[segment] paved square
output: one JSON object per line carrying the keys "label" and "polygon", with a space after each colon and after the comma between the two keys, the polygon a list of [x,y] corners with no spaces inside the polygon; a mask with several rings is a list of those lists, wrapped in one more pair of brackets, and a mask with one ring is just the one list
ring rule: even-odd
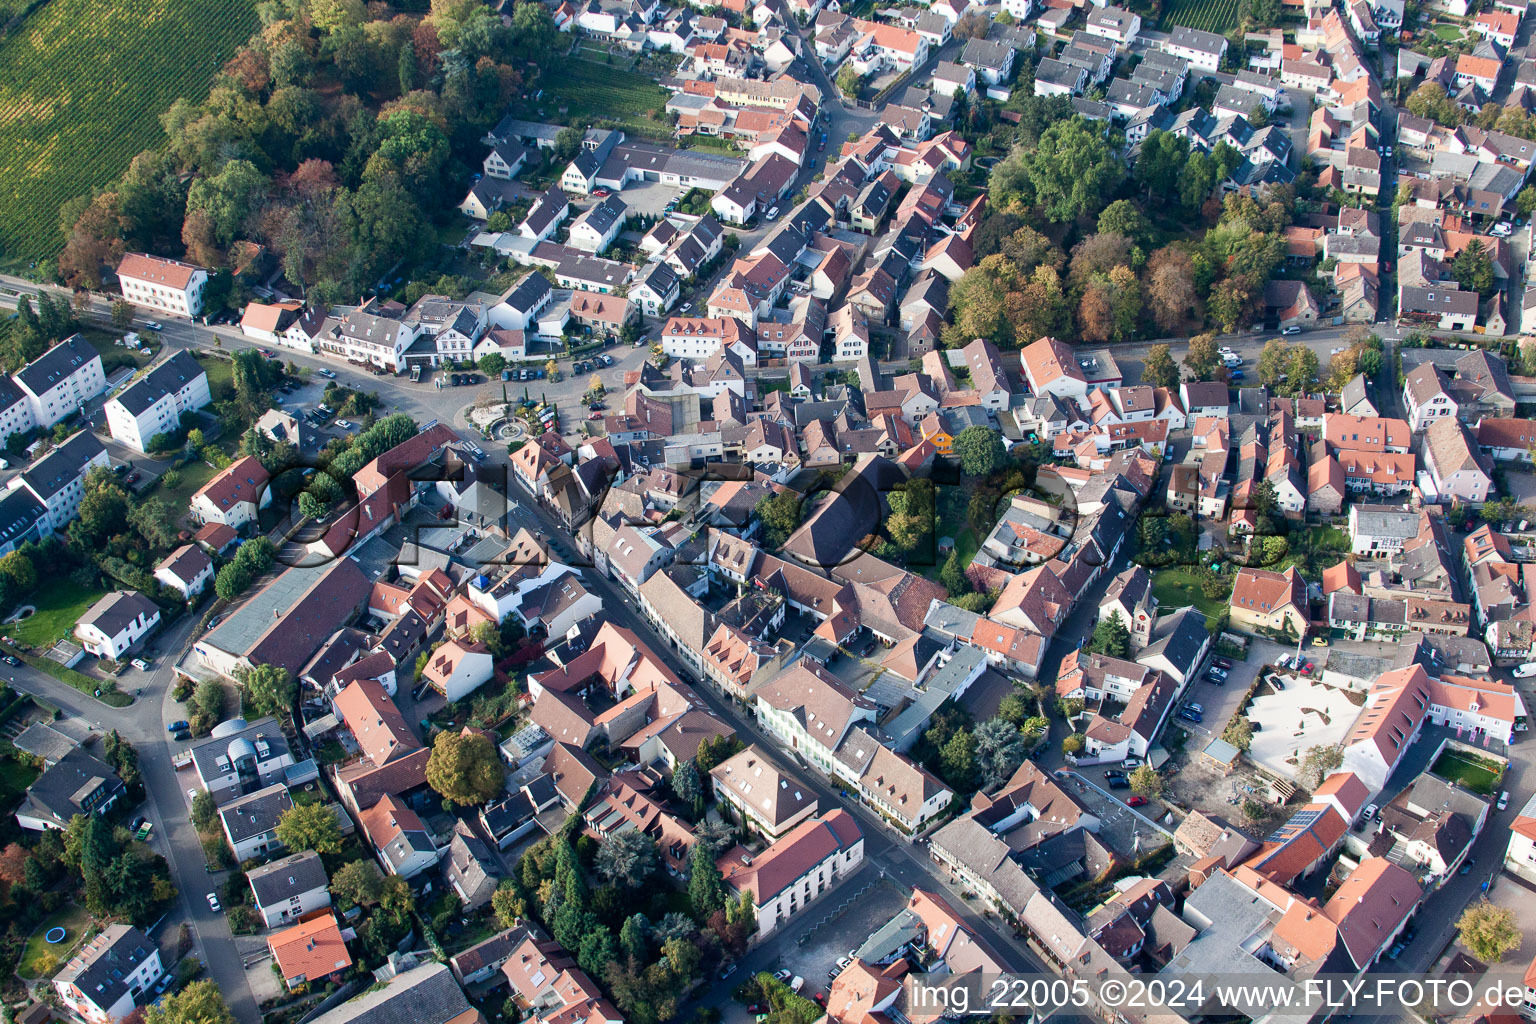
{"label": "paved square", "polygon": [[1315,746],[1339,746],[1361,710],[1342,690],[1314,682],[1304,677],[1284,676],[1285,690],[1257,696],[1249,706],[1247,717],[1255,726],[1249,757],[1269,770],[1289,778],[1295,778],[1299,769],[1300,757],[1308,748]]}

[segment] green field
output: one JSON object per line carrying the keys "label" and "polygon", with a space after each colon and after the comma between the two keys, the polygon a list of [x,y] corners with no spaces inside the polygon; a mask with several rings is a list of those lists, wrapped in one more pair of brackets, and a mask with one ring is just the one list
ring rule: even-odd
{"label": "green field", "polygon": [[524,96],[517,116],[534,120],[552,120],[576,126],[584,126],[601,121],[618,122],[628,131],[653,137],[670,137],[672,130],[669,120],[659,115],[670,96],[650,76],[593,60],[574,58],[560,62],[558,73],[544,75],[543,96],[536,102]]}
{"label": "green field", "polygon": [[132,157],[164,139],[159,117],[176,99],[202,100],[217,69],[258,26],[252,0],[53,0],[28,17],[17,32],[0,44],[0,266],[51,256],[63,245],[57,210],[66,201],[109,183],[124,171]]}
{"label": "green field", "polygon": [[1159,27],[1164,32],[1178,26],[1225,34],[1237,28],[1242,20],[1242,5],[1239,0],[1171,0],[1164,8]]}

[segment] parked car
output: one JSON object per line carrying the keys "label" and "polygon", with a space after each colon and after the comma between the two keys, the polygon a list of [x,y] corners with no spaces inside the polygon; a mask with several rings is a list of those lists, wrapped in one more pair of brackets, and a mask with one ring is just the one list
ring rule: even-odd
{"label": "parked car", "polygon": [[1536,675],[1536,662],[1530,662],[1519,665],[1514,669],[1512,674],[1518,678],[1528,678]]}
{"label": "parked car", "polygon": [[1290,325],[1281,330],[1281,335],[1291,335],[1300,334],[1302,330],[1301,326],[1297,325]]}
{"label": "parked car", "polygon": [[1148,801],[1146,797],[1139,795],[1133,795],[1125,801],[1128,807],[1139,807],[1147,805]]}
{"label": "parked car", "polygon": [[181,720],[171,724],[167,727],[169,732],[173,733],[181,730],[189,728],[189,723],[185,720]]}
{"label": "parked car", "polygon": [[723,981],[729,978],[737,970],[737,965],[733,962],[723,966],[718,975],[719,979]]}
{"label": "parked car", "polygon": [[1311,645],[1315,647],[1327,647],[1329,644],[1328,638],[1320,636],[1312,638]]}
{"label": "parked car", "polygon": [[1203,713],[1203,707],[1201,704],[1194,702],[1188,702],[1183,706],[1188,710],[1198,713]]}
{"label": "parked car", "polygon": [[1502,791],[1497,802],[1497,809],[1500,811],[1506,810],[1509,802],[1509,794],[1507,790],[1506,791]]}
{"label": "parked car", "polygon": [[787,969],[780,969],[773,972],[774,979],[784,983],[788,983],[792,977],[792,972]]}
{"label": "parked car", "polygon": [[1193,723],[1199,723],[1203,722],[1203,715],[1185,708],[1180,710],[1177,715],[1178,718]]}
{"label": "parked car", "polygon": [[317,374],[328,379],[336,379],[336,373],[328,369],[322,368],[315,371]]}
{"label": "parked car", "polygon": [[1460,868],[1458,873],[1463,876],[1470,874],[1476,862],[1474,857],[1469,856],[1463,863]]}
{"label": "parked car", "polygon": [[350,421],[343,419],[336,420],[336,426],[345,430],[352,430],[353,425]]}
{"label": "parked car", "polygon": [[1139,767],[1143,764],[1142,758],[1135,756],[1128,756],[1121,761],[1122,767],[1126,769],[1133,769]]}
{"label": "parked car", "polygon": [[173,741],[184,742],[190,740],[191,734],[189,729],[181,729],[172,734]]}
{"label": "parked car", "polygon": [[22,664],[15,656],[7,654],[3,658],[6,664],[13,667],[18,667]]}
{"label": "parked car", "polygon": [[148,329],[158,331],[163,330],[162,324],[156,321],[146,321],[144,326]]}
{"label": "parked car", "polygon": [[129,473],[125,479],[125,483],[130,486],[136,484],[142,476],[137,470]]}
{"label": "parked car", "polygon": [[222,910],[219,900],[214,892],[207,892],[206,899],[211,910],[217,913]]}
{"label": "parked car", "polygon": [[1106,781],[1110,789],[1126,789],[1130,787],[1129,780],[1123,776],[1113,776],[1107,778]]}

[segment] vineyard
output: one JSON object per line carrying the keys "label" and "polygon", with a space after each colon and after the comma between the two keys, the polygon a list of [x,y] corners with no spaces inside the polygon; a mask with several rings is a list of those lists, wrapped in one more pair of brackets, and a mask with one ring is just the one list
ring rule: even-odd
{"label": "vineyard", "polygon": [[1222,34],[1226,34],[1237,28],[1242,20],[1243,0],[1166,0],[1159,26],[1164,32],[1179,26]]}
{"label": "vineyard", "polygon": [[0,44],[0,267],[54,255],[63,243],[57,212],[63,202],[113,181],[139,151],[155,146],[164,136],[158,117],[179,97],[200,101],[219,67],[258,26],[253,0],[52,0],[28,17],[13,35]]}

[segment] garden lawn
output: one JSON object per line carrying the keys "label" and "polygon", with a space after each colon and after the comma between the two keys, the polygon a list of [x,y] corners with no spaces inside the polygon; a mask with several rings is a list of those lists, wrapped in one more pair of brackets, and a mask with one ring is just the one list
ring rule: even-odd
{"label": "garden lawn", "polygon": [[1198,578],[1191,572],[1178,568],[1165,568],[1152,571],[1153,594],[1164,613],[1170,613],[1182,607],[1193,606],[1209,617],[1216,617],[1227,611],[1227,602],[1206,598],[1201,590]]}
{"label": "garden lawn", "polygon": [[1470,755],[1454,750],[1447,750],[1432,766],[1431,771],[1444,778],[1461,783],[1466,788],[1483,795],[1491,795],[1498,781],[1499,775],[1498,771]]}
{"label": "garden lawn", "polygon": [[0,264],[12,268],[56,254],[64,242],[58,210],[67,201],[108,184],[123,172],[133,156],[165,139],[159,117],[178,97],[200,102],[219,68],[259,25],[253,0],[199,0],[195,3],[172,3],[167,0],[52,0],[27,17],[19,30],[0,44]]}
{"label": "garden lawn", "polygon": [[662,113],[669,96],[650,76],[597,61],[579,57],[561,62],[558,76],[550,76],[537,103],[526,97],[514,107],[518,116],[534,120],[555,119],[574,126],[584,126],[601,121],[614,122],[638,134],[656,138],[671,138],[672,126]]}
{"label": "garden lawn", "polygon": [[1463,31],[1456,26],[1448,24],[1436,24],[1432,26],[1432,31],[1441,39],[1447,42],[1455,42],[1460,40],[1463,36]]}
{"label": "garden lawn", "polygon": [[961,566],[969,566],[979,549],[979,541],[967,523],[967,517],[970,492],[962,486],[939,486],[937,497],[937,520],[934,537],[935,564],[921,568],[921,573],[931,580],[938,580],[940,571],[948,556],[937,556],[937,541],[944,536],[953,537]]}
{"label": "garden lawn", "polygon": [[196,358],[208,377],[210,391],[214,401],[228,400],[234,396],[232,361],[226,358],[202,355]]}
{"label": "garden lawn", "polygon": [[168,488],[161,484],[156,494],[168,503],[174,513],[184,515],[188,514],[190,498],[198,490],[210,481],[217,471],[204,460],[198,459],[176,469],[180,476],[180,480],[175,488]]}
{"label": "garden lawn", "polygon": [[105,591],[84,587],[66,577],[45,584],[22,603],[36,606],[37,612],[24,621],[8,625],[2,628],[10,636],[38,648],[46,649],[59,639],[71,636],[74,626],[96,600],[105,595]]}
{"label": "garden lawn", "polygon": [[[44,920],[29,937],[16,971],[18,976],[25,979],[37,978],[42,972],[37,965],[48,954],[53,954],[61,967],[83,937],[90,922],[90,915],[86,909],[72,903],[64,906]],[[67,933],[63,942],[50,944],[43,940],[48,931],[57,926],[65,927]]]}

